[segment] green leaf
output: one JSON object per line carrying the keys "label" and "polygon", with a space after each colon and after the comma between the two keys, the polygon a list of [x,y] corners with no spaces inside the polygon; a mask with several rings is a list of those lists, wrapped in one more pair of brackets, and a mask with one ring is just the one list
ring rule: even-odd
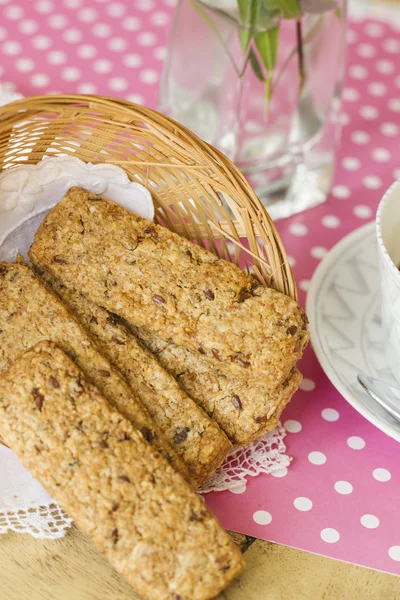
{"label": "green leaf", "polygon": [[299,4],[297,0],[282,0],[280,1],[282,11],[282,15],[284,19],[297,19],[301,17],[301,12]]}
{"label": "green leaf", "polygon": [[268,72],[273,70],[276,64],[278,52],[279,32],[279,25],[266,31],[254,34],[254,38],[257,49],[264,65]]}
{"label": "green leaf", "polygon": [[264,7],[268,11],[271,16],[275,10],[282,18],[287,19],[296,19],[301,17],[301,12],[298,0],[263,0]]}
{"label": "green leaf", "polygon": [[238,29],[238,35],[240,43],[243,53],[246,53],[248,47],[251,40],[252,35],[250,30],[248,29]]}
{"label": "green leaf", "polygon": [[263,72],[262,68],[253,49],[251,49],[249,55],[249,60],[251,64],[253,70],[255,74],[260,81],[265,82],[266,79]]}
{"label": "green leaf", "polygon": [[252,8],[253,0],[237,0],[241,22],[244,27],[251,27]]}

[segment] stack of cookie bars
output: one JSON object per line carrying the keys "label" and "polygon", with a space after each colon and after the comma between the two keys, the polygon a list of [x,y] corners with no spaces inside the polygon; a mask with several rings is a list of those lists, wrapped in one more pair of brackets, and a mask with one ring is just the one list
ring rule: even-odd
{"label": "stack of cookie bars", "polygon": [[86,532],[139,593],[152,600],[205,600],[218,594],[243,569],[243,560],[237,547],[193,491],[217,469],[234,445],[247,445],[275,426],[281,412],[300,384],[301,376],[296,366],[308,341],[307,318],[295,301],[260,284],[249,274],[161,226],[135,216],[118,205],[73,187],[48,215],[37,232],[29,254],[32,265],[0,263],[0,436]]}

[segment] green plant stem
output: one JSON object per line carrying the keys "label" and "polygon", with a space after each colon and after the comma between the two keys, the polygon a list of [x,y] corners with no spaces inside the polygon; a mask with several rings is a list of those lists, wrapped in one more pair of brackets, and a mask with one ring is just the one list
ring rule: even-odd
{"label": "green plant stem", "polygon": [[302,29],[302,24],[300,19],[296,21],[296,29],[297,47],[299,70],[299,80],[300,78],[299,87],[299,96],[301,96],[305,83],[306,73],[305,75],[304,56],[303,48]]}

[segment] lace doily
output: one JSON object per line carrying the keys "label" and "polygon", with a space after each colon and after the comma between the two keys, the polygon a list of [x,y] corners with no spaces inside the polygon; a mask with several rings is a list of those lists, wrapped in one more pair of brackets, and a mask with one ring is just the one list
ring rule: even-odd
{"label": "lace doily", "polygon": [[286,454],[286,447],[283,440],[286,435],[286,431],[279,422],[276,428],[246,448],[236,448],[227,458],[223,464],[209,480],[199,489],[199,493],[206,493],[214,491],[233,490],[245,486],[248,477],[253,477],[263,473],[267,474],[281,469],[286,468],[290,465],[291,460]]}

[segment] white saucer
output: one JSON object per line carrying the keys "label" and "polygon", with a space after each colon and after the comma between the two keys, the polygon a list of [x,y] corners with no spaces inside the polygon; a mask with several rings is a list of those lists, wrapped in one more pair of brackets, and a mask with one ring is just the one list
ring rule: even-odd
{"label": "white saucer", "polygon": [[370,223],[353,232],[340,241],[327,255],[316,270],[312,279],[307,298],[307,313],[310,320],[311,339],[314,350],[323,369],[334,386],[351,405],[370,422],[389,436],[400,442],[400,424],[375,402],[362,390],[357,381],[357,374],[361,372],[397,385],[386,363],[383,350],[385,341],[380,324],[380,303],[378,261],[375,223]]}

